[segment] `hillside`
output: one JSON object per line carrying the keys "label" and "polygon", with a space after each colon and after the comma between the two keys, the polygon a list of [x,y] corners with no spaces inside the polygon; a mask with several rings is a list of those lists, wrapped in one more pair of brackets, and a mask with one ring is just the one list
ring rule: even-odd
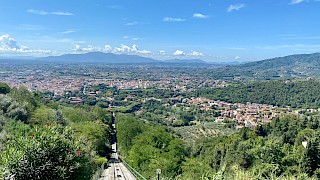
{"label": "hillside", "polygon": [[290,106],[294,108],[313,108],[317,109],[320,105],[320,85],[319,81],[315,80],[307,80],[309,81],[301,80],[296,81],[279,81],[257,82],[245,84],[241,84],[224,88],[210,89],[205,89],[200,91],[200,96],[202,96],[217,100],[220,100],[235,103],[243,103],[252,102],[262,104],[268,104],[277,106],[282,107]]}
{"label": "hillside", "polygon": [[305,54],[293,55],[282,57],[253,62],[243,64],[236,66],[229,66],[218,70],[212,74],[216,77],[226,79],[232,79],[237,78],[253,80],[259,80],[282,79],[300,78],[307,77],[320,77],[320,53],[315,53],[313,54]]}

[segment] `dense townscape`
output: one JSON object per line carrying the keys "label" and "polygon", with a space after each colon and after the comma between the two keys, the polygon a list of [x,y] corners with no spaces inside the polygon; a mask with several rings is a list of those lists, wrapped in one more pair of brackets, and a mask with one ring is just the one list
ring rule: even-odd
{"label": "dense townscape", "polygon": [[[105,84],[111,86],[115,86],[120,89],[153,88],[180,90],[184,91],[193,89],[197,87],[223,87],[228,84],[222,80],[215,80],[204,75],[199,76],[194,74],[195,68],[190,69],[168,66],[159,67],[161,68],[148,65],[142,65],[135,67],[131,65],[123,65],[119,67],[115,65],[69,64],[61,63],[63,64],[38,62],[28,62],[25,64],[20,65],[18,60],[13,64],[6,62],[1,63],[0,74],[2,81],[7,83],[11,86],[16,87],[23,86],[30,90],[43,91],[41,92],[49,91],[53,92],[57,95],[63,95],[67,92],[79,91],[84,87],[88,85],[94,85]],[[189,73],[188,71],[194,71]]]}

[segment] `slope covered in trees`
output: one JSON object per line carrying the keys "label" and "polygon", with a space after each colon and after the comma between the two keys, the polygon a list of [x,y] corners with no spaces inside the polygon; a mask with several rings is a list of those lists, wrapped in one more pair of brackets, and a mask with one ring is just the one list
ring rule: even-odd
{"label": "slope covered in trees", "polygon": [[130,115],[125,115],[119,114],[116,119],[116,123],[119,147],[122,158],[133,167],[138,171],[144,175],[148,179],[149,179],[155,176],[155,171],[158,167],[162,170],[162,174],[166,177],[175,177],[182,173],[181,168],[181,164],[184,159],[187,155],[187,150],[186,152],[185,146],[182,140],[178,138],[176,138],[164,128],[158,125],[153,125],[145,123]]}
{"label": "slope covered in trees", "polygon": [[[290,178],[303,179],[315,179],[320,178],[320,148],[319,144],[320,140],[320,119],[315,117],[303,118],[295,116],[291,116],[275,119],[272,123],[263,125],[255,129],[244,129],[232,135],[201,139],[192,144],[187,145],[169,131],[160,126],[148,124],[132,116],[122,115],[117,116],[118,141],[122,158],[128,163],[148,178],[155,177],[155,170],[160,167],[164,176],[169,178],[178,177],[182,179],[268,179],[286,179]],[[305,140],[307,143],[306,149],[302,144]]]}
{"label": "slope covered in trees", "polygon": [[247,83],[231,86],[225,88],[211,89],[206,89],[198,91],[198,95],[218,100],[235,103],[241,103],[252,102],[256,103],[265,104],[275,105],[281,107],[290,106],[293,108],[313,108],[317,109],[320,105],[320,82],[317,80],[309,80],[307,81],[277,81],[257,82]]}
{"label": "slope covered in trees", "polygon": [[301,78],[310,77],[320,77],[320,53],[315,53],[313,54],[301,54],[275,58],[252,62],[247,63],[236,66],[229,66],[217,69],[216,69],[210,73],[213,77],[220,79],[235,79],[258,80],[285,79]]}
{"label": "slope covered in trees", "polygon": [[[289,116],[284,118],[276,119],[271,123],[262,126],[255,129],[243,129],[239,132],[229,136],[206,139],[197,142],[190,158],[186,159],[182,166],[183,173],[183,177],[187,178],[196,178],[202,176],[210,178],[218,176],[226,178],[237,179],[241,174],[251,179],[263,179],[293,177],[297,179],[305,179],[308,177],[312,177],[316,179],[320,178],[320,163],[319,159],[320,153],[319,139],[320,135],[320,123],[319,118],[301,118],[293,116]],[[307,146],[305,149],[302,144],[303,140],[307,142]]]}

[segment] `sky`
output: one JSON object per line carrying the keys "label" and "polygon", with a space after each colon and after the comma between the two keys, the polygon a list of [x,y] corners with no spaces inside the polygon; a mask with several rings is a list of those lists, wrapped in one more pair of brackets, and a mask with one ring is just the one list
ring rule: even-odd
{"label": "sky", "polygon": [[251,61],[289,55],[320,52],[320,0],[164,0],[158,1],[150,0],[56,0],[0,0],[0,56],[47,56],[71,53],[84,53],[94,51],[109,52],[119,54],[132,54],[164,60],[169,59],[202,59],[208,61]]}

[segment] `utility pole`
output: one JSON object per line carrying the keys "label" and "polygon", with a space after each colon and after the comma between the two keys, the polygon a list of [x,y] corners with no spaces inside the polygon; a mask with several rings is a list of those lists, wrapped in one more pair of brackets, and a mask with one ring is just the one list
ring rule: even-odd
{"label": "utility pole", "polygon": [[161,169],[158,168],[156,171],[157,175],[157,179],[160,180]]}

